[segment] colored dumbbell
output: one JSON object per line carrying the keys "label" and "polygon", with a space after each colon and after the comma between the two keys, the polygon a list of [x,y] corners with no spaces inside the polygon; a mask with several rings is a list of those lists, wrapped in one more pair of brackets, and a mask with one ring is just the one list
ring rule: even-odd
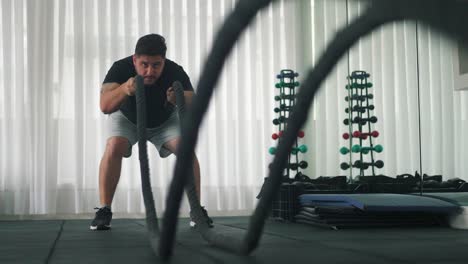
{"label": "colored dumbbell", "polygon": [[377,117],[373,116],[369,118],[356,117],[353,119],[353,123],[358,123],[362,125],[364,125],[368,122],[375,123],[378,121]]}
{"label": "colored dumbbell", "polygon": [[370,88],[372,87],[372,83],[368,82],[370,83],[362,83],[364,84],[357,83],[353,83],[350,85],[346,85],[345,88],[348,89],[361,89]]}
{"label": "colored dumbbell", "polygon": [[350,150],[346,147],[342,147],[341,149],[340,147],[340,153],[344,155],[348,154]]}
{"label": "colored dumbbell", "polygon": [[[279,131],[278,134],[274,133],[272,135],[272,139],[275,140],[279,138],[283,135],[283,131]],[[303,138],[305,134],[304,131],[299,131],[297,136],[300,138]]]}
{"label": "colored dumbbell", "polygon": [[286,106],[285,104],[281,104],[280,107],[278,107],[274,108],[274,112],[277,113],[281,112],[282,111],[287,111],[287,112],[291,111],[292,107],[293,106]]}
{"label": "colored dumbbell", "polygon": [[277,148],[275,147],[270,147],[268,151],[271,155],[274,155],[276,152]]}
{"label": "colored dumbbell", "polygon": [[[365,125],[369,120],[372,123],[376,123],[377,121],[377,117],[373,116],[374,117],[367,118],[355,117],[352,121],[352,123],[358,123],[362,125]],[[349,119],[347,118],[343,121],[345,125],[349,125]]]}
{"label": "colored dumbbell", "polygon": [[[352,167],[358,168],[360,169],[364,169],[364,170],[369,168],[369,166],[374,166],[378,168],[383,168],[384,164],[383,161],[379,160],[373,163],[372,163],[357,161],[356,160]],[[340,166],[342,170],[346,170],[350,168],[351,167],[349,163],[344,163],[346,162],[342,163],[341,162]]]}
{"label": "colored dumbbell", "polygon": [[[340,168],[343,170],[346,170],[350,168],[351,166],[350,164],[345,162],[344,162],[340,164]],[[352,167],[357,167],[354,165],[353,164]]]}
{"label": "colored dumbbell", "polygon": [[[366,111],[366,109],[362,107],[360,107],[356,105],[356,107],[355,105],[352,109],[352,112],[356,112],[365,113]],[[345,112],[348,113],[349,113],[349,108],[345,108]]]}
{"label": "colored dumbbell", "polygon": [[297,170],[299,167],[303,169],[307,168],[308,167],[308,163],[306,161],[302,161],[298,163],[293,163],[289,164],[289,166],[288,167],[293,170]]}
{"label": "colored dumbbell", "polygon": [[292,106],[288,106],[285,104],[280,104],[279,108],[282,110],[291,110],[292,108]]}
{"label": "colored dumbbell", "polygon": [[279,96],[281,97],[279,98],[286,100],[294,100],[296,97],[296,95],[288,94],[283,94]]}
{"label": "colored dumbbell", "polygon": [[278,96],[275,96],[274,99],[275,101],[286,100],[293,100],[295,97],[295,95],[290,95],[282,94]]}
{"label": "colored dumbbell", "polygon": [[[360,106],[356,105],[352,107],[352,112],[358,112],[365,113],[367,109],[372,110],[374,110],[374,105],[364,106]],[[349,113],[349,108],[346,108],[345,111],[347,113]]]}
{"label": "colored dumbbell", "polygon": [[362,152],[360,153],[366,154],[370,151],[374,151],[378,153],[382,152],[383,151],[383,147],[381,145],[377,145],[373,147],[363,147],[359,145],[355,145],[353,146],[352,146],[351,150],[353,153],[357,153]]}
{"label": "colored dumbbell", "polygon": [[348,140],[350,137],[349,133],[343,133],[342,135],[343,139]]}
{"label": "colored dumbbell", "polygon": [[303,153],[307,152],[308,149],[306,145],[300,145],[302,146],[292,148],[291,151],[292,154],[297,154],[299,152]]}
{"label": "colored dumbbell", "polygon": [[[354,131],[352,135],[353,138],[367,139],[368,136],[377,137],[379,136],[379,133],[376,131],[374,131],[370,133],[363,133],[358,131]],[[348,133],[343,133],[342,137],[346,140],[348,140],[350,138],[350,134]]]}
{"label": "colored dumbbell", "polygon": [[279,138],[280,136],[278,134],[274,133],[272,135],[272,139],[275,140]]}
{"label": "colored dumbbell", "polygon": [[350,97],[351,96],[346,96],[345,99],[345,101],[353,100],[364,101],[366,100],[366,98],[362,96],[357,95],[353,95]]}
{"label": "colored dumbbell", "polygon": [[304,131],[300,130],[297,135],[299,138],[303,138],[305,134]]}
{"label": "colored dumbbell", "polygon": [[373,99],[373,94],[363,95],[354,94],[354,95],[350,96],[352,97],[346,96],[345,99],[347,101],[349,101],[351,97],[351,100],[355,100],[365,101],[367,99]]}
{"label": "colored dumbbell", "polygon": [[291,79],[295,77],[297,77],[300,75],[296,72],[290,71],[286,72],[283,72],[279,74],[276,76],[278,79],[285,78],[291,78]]}
{"label": "colored dumbbell", "polygon": [[272,139],[275,140],[281,137],[282,137],[283,133],[283,131],[279,131],[278,133],[273,133],[272,135]]}
{"label": "colored dumbbell", "polygon": [[362,79],[360,80],[367,78],[371,77],[370,76],[370,74],[365,72],[366,71],[354,71],[353,73],[352,71],[350,78],[355,79]]}
{"label": "colored dumbbell", "polygon": [[291,88],[291,89],[299,86],[301,84],[298,82],[289,82],[291,83],[285,82],[278,82],[280,83],[276,83],[275,86],[277,88]]}
{"label": "colored dumbbell", "polygon": [[353,95],[353,97],[354,95],[356,99],[353,100],[358,100],[365,101],[367,99],[374,99],[374,95],[372,94],[356,95],[357,94]]}
{"label": "colored dumbbell", "polygon": [[358,131],[354,131],[353,133],[353,137],[364,139],[367,139],[368,135],[369,136],[376,138],[379,136],[379,132],[377,131],[373,131],[369,133],[365,133]]}
{"label": "colored dumbbell", "polygon": [[350,168],[351,167],[349,163],[344,162],[340,164],[340,168],[343,170],[346,170]]}
{"label": "colored dumbbell", "polygon": [[383,168],[384,166],[384,162],[380,160],[377,161],[373,163],[371,162],[363,162],[359,160],[356,160],[353,166],[354,167],[361,169],[367,169],[371,166],[374,166],[378,168]]}
{"label": "colored dumbbell", "polygon": [[285,116],[280,116],[280,117],[273,120],[273,124],[275,125],[279,125],[279,124],[287,122],[288,118],[284,117]]}

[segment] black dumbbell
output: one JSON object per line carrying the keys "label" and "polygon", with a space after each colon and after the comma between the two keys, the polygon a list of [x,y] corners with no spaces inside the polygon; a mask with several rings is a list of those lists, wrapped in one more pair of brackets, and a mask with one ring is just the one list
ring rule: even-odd
{"label": "black dumbbell", "polygon": [[353,166],[354,167],[362,169],[366,169],[370,166],[374,166],[380,169],[384,167],[384,162],[380,160],[375,161],[374,163],[370,162],[363,162],[359,160],[356,160]]}
{"label": "black dumbbell", "polygon": [[278,118],[273,120],[273,124],[276,125],[280,125],[278,124],[283,123],[287,122],[288,118],[284,117],[285,116],[281,116]]}
{"label": "black dumbbell", "polygon": [[350,96],[346,96],[345,99],[345,101],[354,100],[365,101],[365,98],[362,96],[356,94],[352,95],[350,98]]}
{"label": "black dumbbell", "polygon": [[290,112],[292,108],[292,106],[288,106],[282,105],[278,108],[279,107],[274,108],[274,112],[277,113],[282,112],[280,111]]}
{"label": "black dumbbell", "polygon": [[291,78],[291,79],[299,76],[300,75],[296,72],[291,71],[293,70],[286,70],[284,71],[283,71],[279,74],[277,76],[278,79],[285,78]]}
{"label": "black dumbbell", "polygon": [[274,99],[275,101],[286,100],[293,100],[295,97],[295,95],[290,94],[286,95],[288,94],[280,94],[279,96],[275,96]]}
{"label": "black dumbbell", "polygon": [[[365,113],[366,109],[362,107],[356,106],[355,105],[352,109],[352,112],[358,112]],[[345,112],[348,113],[349,113],[349,108],[345,108]]]}
{"label": "black dumbbell", "polygon": [[360,80],[367,78],[371,77],[370,76],[370,74],[364,71],[354,71],[352,72],[350,77],[353,79],[362,79]]}
{"label": "black dumbbell", "polygon": [[340,164],[340,166],[342,170],[346,170],[350,168],[350,164],[345,162],[344,162]]}
{"label": "black dumbbell", "polygon": [[280,97],[281,99],[290,100],[294,100],[296,96],[291,94],[281,94]]}
{"label": "black dumbbell", "polygon": [[351,100],[355,100],[365,101],[367,99],[373,99],[373,94],[363,95],[354,94],[354,95],[350,96],[352,97],[346,96],[345,99],[347,101],[349,101],[351,97]]}
{"label": "black dumbbell", "polygon": [[376,123],[378,121],[377,117],[373,116],[369,118],[356,117],[353,119],[353,123],[360,123],[362,125],[366,124],[366,122]]}
{"label": "black dumbbell", "polygon": [[[374,110],[374,105],[364,106],[360,106],[356,105],[350,109],[352,109],[352,112],[358,112],[365,113],[365,112],[367,109],[372,110]],[[346,108],[345,111],[347,113],[349,113],[349,108]]]}
{"label": "black dumbbell", "polygon": [[370,88],[372,87],[372,83],[353,83],[350,85],[346,85],[345,89],[361,89]]}
{"label": "black dumbbell", "polygon": [[[352,123],[358,123],[362,125],[366,124],[367,121],[371,121],[373,123],[377,122],[377,118],[376,117],[366,118],[355,117],[352,121]],[[347,118],[343,121],[345,125],[349,125],[349,119]]]}
{"label": "black dumbbell", "polygon": [[302,161],[298,163],[293,163],[289,164],[289,168],[293,170],[297,170],[298,168],[299,167],[303,169],[304,169],[308,167],[308,163],[306,161]]}

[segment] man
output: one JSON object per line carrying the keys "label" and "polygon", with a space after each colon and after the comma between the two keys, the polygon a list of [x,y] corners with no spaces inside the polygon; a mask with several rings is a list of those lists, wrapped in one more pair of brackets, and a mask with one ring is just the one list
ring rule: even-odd
{"label": "man", "polygon": [[[136,116],[136,105],[135,94],[136,86],[134,76],[139,75],[144,78],[145,91],[147,98],[147,136],[150,142],[154,144],[163,158],[175,153],[180,139],[179,120],[176,111],[174,111],[175,95],[171,86],[173,82],[177,80],[181,82],[184,88],[184,94],[187,104],[191,103],[194,90],[188,77],[183,68],[165,57],[167,48],[164,37],[156,34],[150,34],[139,38],[135,48],[135,54],[115,62],[107,73],[102,86],[100,100],[100,108],[103,113],[109,114],[110,134],[103,157],[100,164],[99,173],[99,190],[101,207],[97,211],[95,217],[90,226],[90,230],[107,230],[111,227],[110,223],[112,218],[111,205],[120,176],[123,157],[127,158],[131,156],[133,146],[137,141]],[[200,199],[200,169],[198,161],[195,155],[193,167],[197,194]],[[192,220],[189,225],[196,226]]]}

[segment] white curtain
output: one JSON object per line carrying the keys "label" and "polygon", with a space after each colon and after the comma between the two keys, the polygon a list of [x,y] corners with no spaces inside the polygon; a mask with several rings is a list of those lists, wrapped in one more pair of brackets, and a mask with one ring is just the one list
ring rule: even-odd
{"label": "white curtain", "polygon": [[[105,0],[101,1],[89,0],[0,0],[0,197],[0,215],[46,214],[51,215],[91,213],[98,204],[98,168],[105,146],[107,117],[99,111],[99,93],[102,80],[113,61],[132,54],[136,40],[142,35],[155,32],[165,36],[168,43],[168,57],[183,66],[195,87],[217,28],[235,4],[236,0]],[[382,134],[376,141],[384,146],[384,151],[377,157],[385,162],[385,167],[377,172],[390,176],[419,170],[418,81],[420,86],[423,172],[430,174],[443,174],[445,178],[459,177],[468,179],[463,173],[468,167],[463,161],[468,157],[466,134],[468,127],[466,119],[468,100],[466,92],[453,92],[451,42],[424,26],[409,21],[387,25],[359,42],[332,72],[316,98],[307,123],[303,142],[309,145],[309,151],[304,157],[310,164],[305,173],[313,178],[323,175],[347,175],[338,166],[344,159],[337,150],[347,143],[342,139],[346,77],[349,71],[365,70],[372,74],[375,114],[380,120],[374,127]],[[269,137],[277,130],[271,121],[277,115],[273,112],[276,76],[282,68],[296,70],[304,77],[338,29],[345,25],[364,9],[366,1],[340,0],[279,1],[260,13],[235,48],[225,65],[215,95],[203,124],[196,151],[201,164],[202,176],[202,202],[213,215],[250,213],[256,203],[255,197],[267,173],[267,167],[272,158],[267,150],[276,143]],[[138,159],[135,148],[132,157],[124,160],[121,178],[112,209],[122,215],[143,213]],[[149,149],[152,185],[158,212],[162,212],[176,157],[160,159],[151,145]],[[188,207],[185,201],[181,213],[187,215]]]}
{"label": "white curtain", "polygon": [[[182,65],[196,86],[204,61],[220,23],[233,7],[236,0],[178,0],[98,1],[46,0],[42,1],[12,0],[1,0],[0,9],[1,22],[0,59],[0,142],[1,146],[0,169],[0,214],[65,214],[90,213],[98,203],[98,166],[104,150],[106,137],[106,116],[100,112],[98,103],[101,83],[113,61],[132,54],[137,39],[144,34],[156,32],[166,37],[168,45],[168,57]],[[279,1],[274,7],[270,7],[260,14],[235,48],[224,68],[215,97],[204,121],[197,148],[202,172],[202,202],[212,214],[250,213],[256,202],[256,196],[266,175],[267,162],[271,157],[266,154],[271,143],[275,76],[283,68],[296,68],[297,49],[296,7],[295,1]],[[138,159],[135,148],[133,157],[124,160],[121,178],[113,204],[113,210],[118,213],[129,214],[145,212],[142,202]],[[149,149],[152,185],[158,211],[162,212],[176,157],[161,160],[151,145]],[[189,207],[184,203],[181,213],[186,215]]]}

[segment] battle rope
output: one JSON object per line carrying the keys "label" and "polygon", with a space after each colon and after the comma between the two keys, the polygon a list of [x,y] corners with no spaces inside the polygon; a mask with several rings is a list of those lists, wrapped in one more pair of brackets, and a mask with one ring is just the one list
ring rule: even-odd
{"label": "battle rope", "polygon": [[136,90],[137,126],[137,131],[139,152],[139,156],[141,179],[143,198],[146,211],[146,222],[148,230],[149,238],[153,251],[157,252],[159,237],[159,226],[151,187],[147,148],[147,137],[146,130],[147,118],[145,89],[143,79],[140,75],[135,77],[136,86]]}

